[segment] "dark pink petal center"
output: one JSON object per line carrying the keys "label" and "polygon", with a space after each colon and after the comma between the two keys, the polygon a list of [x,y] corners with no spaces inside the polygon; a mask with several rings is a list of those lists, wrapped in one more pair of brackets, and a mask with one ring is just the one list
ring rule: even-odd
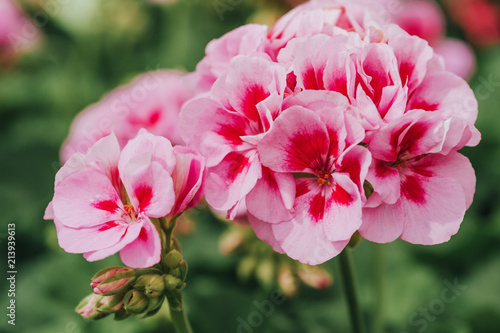
{"label": "dark pink petal center", "polygon": [[143,211],[150,203],[153,195],[151,187],[145,184],[142,184],[135,188],[134,193],[139,203],[139,211]]}
{"label": "dark pink petal center", "polygon": [[119,208],[115,201],[109,200],[104,200],[106,201],[101,201],[92,203],[91,205],[96,208],[98,209],[107,211],[111,213],[115,213]]}

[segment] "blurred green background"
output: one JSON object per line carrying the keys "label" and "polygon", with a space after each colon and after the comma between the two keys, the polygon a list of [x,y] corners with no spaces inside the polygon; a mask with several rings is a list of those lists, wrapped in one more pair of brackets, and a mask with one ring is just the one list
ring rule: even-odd
{"label": "blurred green background", "polygon": [[[215,8],[217,1],[184,0],[168,5],[155,5],[137,0],[52,0],[48,1],[24,1],[23,5],[33,15],[42,11],[49,18],[41,28],[44,36],[38,48],[0,69],[0,249],[2,255],[0,293],[0,332],[74,333],[93,332],[173,332],[164,308],[157,316],[142,321],[137,317],[116,323],[111,317],[95,322],[86,321],[73,311],[80,299],[90,293],[90,277],[101,268],[120,263],[117,256],[95,263],[86,262],[81,255],[66,254],[58,246],[53,223],[42,219],[44,210],[53,193],[54,176],[59,166],[58,151],[74,116],[86,106],[97,101],[107,92],[142,72],[158,68],[177,68],[192,71],[203,56],[206,44],[212,39],[247,22],[264,3],[239,0],[219,1],[227,6],[221,17]],[[478,126],[484,138],[478,147],[462,151],[471,159],[477,174],[477,190],[474,203],[468,212],[459,232],[447,244],[425,247],[399,241],[380,247],[365,241],[353,252],[367,321],[371,322],[377,309],[385,315],[385,332],[491,333],[500,330],[500,119],[500,46],[476,50],[478,69],[470,84],[480,97]],[[271,288],[265,288],[254,280],[240,282],[235,268],[241,256],[223,256],[218,250],[219,239],[226,226],[208,214],[199,213],[196,219],[196,232],[180,239],[190,268],[185,296],[187,310],[195,332],[350,332],[347,308],[335,258],[324,266],[336,276],[333,286],[324,292],[302,286],[298,296],[274,307],[272,314],[260,314],[257,305],[270,299]],[[8,223],[16,223],[16,326],[7,324],[6,234]],[[382,303],[374,299],[376,268],[384,270]],[[272,17],[276,12],[261,12],[256,17]],[[380,249],[384,258],[381,263],[373,256]],[[460,37],[460,31],[450,26],[450,33]],[[449,289],[450,284],[463,286],[458,290]],[[242,326],[241,321],[260,325]],[[444,301],[455,295],[452,301]]]}

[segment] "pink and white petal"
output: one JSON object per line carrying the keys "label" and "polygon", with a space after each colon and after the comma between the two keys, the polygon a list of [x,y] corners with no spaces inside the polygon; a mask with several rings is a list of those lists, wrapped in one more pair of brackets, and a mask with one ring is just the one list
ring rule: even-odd
{"label": "pink and white petal", "polygon": [[248,149],[248,145],[240,137],[253,134],[247,122],[243,116],[234,112],[230,112],[222,107],[219,103],[208,98],[199,98],[190,101],[185,104],[180,115],[180,123],[181,131],[184,141],[188,143],[189,147],[201,153],[206,159],[207,166],[212,167],[220,163],[229,152],[237,150]]}
{"label": "pink and white petal", "polygon": [[262,178],[262,168],[255,150],[245,153],[233,152],[227,155],[225,159],[215,167],[209,169],[206,184],[206,189],[205,194],[207,202],[215,209],[226,211],[230,209],[245,197],[254,187],[258,179]]}
{"label": "pink and white petal", "polygon": [[81,153],[76,153],[72,155],[58,171],[56,174],[55,179],[55,187],[62,180],[69,175],[77,171],[85,168],[86,166],[85,159],[85,155]]}
{"label": "pink and white petal", "polygon": [[457,116],[467,121],[472,126],[477,119],[478,107],[477,101],[472,90],[467,83],[461,78],[447,71],[434,71],[428,73],[409,100],[407,110],[418,109],[422,109],[428,111],[436,111],[447,116]]}
{"label": "pink and white petal", "polygon": [[126,246],[138,238],[141,232],[143,225],[143,221],[140,221],[129,224],[125,232],[120,240],[112,246],[94,251],[84,252],[84,258],[89,261],[94,261],[101,260],[114,254],[122,250]]}
{"label": "pink and white petal", "polygon": [[100,225],[89,228],[81,228],[77,229],[68,227],[60,223],[56,223],[57,229],[57,234],[60,247],[69,253],[84,253],[108,248],[116,244],[120,241],[127,231],[128,227],[125,223],[121,223],[117,221],[111,221]]}
{"label": "pink and white petal", "polygon": [[188,148],[180,146],[176,146],[174,149],[174,153],[176,157],[176,167],[172,175],[174,189],[176,196],[176,201],[175,206],[172,212],[174,215],[180,213],[185,210],[193,207],[198,204],[202,197],[204,192],[202,188],[206,173],[205,162],[205,158],[194,151]]}
{"label": "pink and white petal", "polygon": [[329,149],[330,140],[326,126],[321,120],[319,116],[312,111],[299,106],[295,106],[286,110],[276,119],[271,130],[261,141],[258,146],[259,155],[263,165],[277,172],[309,172],[313,173],[315,169],[323,169]]}
{"label": "pink and white petal", "polygon": [[[400,199],[400,176],[398,170],[394,167],[388,166],[386,162],[379,160],[374,160],[370,166],[366,180],[372,185],[374,192],[372,196],[376,193],[380,197],[380,201],[389,204],[394,204]],[[370,207],[373,207],[373,198],[370,203]]]}
{"label": "pink and white petal", "polygon": [[320,223],[313,223],[309,220],[303,220],[300,216],[290,221],[272,225],[273,232],[279,244],[285,253],[290,257],[306,264],[315,265],[323,263],[338,255],[345,247],[348,244],[349,240],[334,242],[329,241],[325,234],[324,226]]}
{"label": "pink and white petal", "polygon": [[459,182],[465,195],[466,201],[466,208],[469,208],[472,203],[476,185],[476,178],[474,170],[468,158],[457,152],[451,152],[447,155],[435,154],[428,155],[419,162],[425,165],[427,170],[437,177],[446,178],[452,178]]}
{"label": "pink and white petal", "polygon": [[54,215],[53,204],[52,200],[47,206],[44,213],[43,219],[46,220],[54,220],[55,216]]}
{"label": "pink and white petal", "polygon": [[[332,181],[333,186],[326,192],[326,196],[323,207],[324,211],[322,220],[315,221],[313,216],[314,210],[319,208],[315,206],[320,200],[317,194],[308,204],[310,215],[314,222],[323,224],[326,237],[331,241],[338,241],[349,240],[357,229],[358,230],[362,222],[362,202],[358,188],[347,175],[334,173]],[[301,202],[297,199],[296,211],[298,216],[298,211],[302,209],[300,206]]]}
{"label": "pink and white petal", "polygon": [[398,61],[399,68],[402,84],[407,86],[409,95],[417,88],[424,79],[427,72],[427,63],[433,58],[433,51],[426,41],[418,37],[409,35],[399,27],[395,25],[391,25],[388,29],[389,40],[388,41],[389,46],[391,46]]}
{"label": "pink and white petal", "polygon": [[268,129],[263,126],[267,118],[265,114],[261,114],[257,108],[257,104],[267,99],[271,94],[276,93],[282,96],[286,85],[286,72],[284,68],[262,57],[241,56],[234,59],[225,79],[226,95],[230,104],[234,110],[248,119],[253,126],[259,126],[261,133]]}
{"label": "pink and white petal", "polygon": [[161,259],[161,241],[157,230],[153,223],[148,219],[150,218],[143,216],[142,227],[137,238],[126,246],[120,251],[120,258],[125,265],[132,268],[145,268],[150,267],[158,263]]}
{"label": "pink and white petal", "polygon": [[246,203],[249,214],[260,220],[270,223],[277,223],[290,220],[292,217],[292,210],[294,202],[296,189],[295,181],[292,174],[275,173],[266,167],[262,167],[262,177],[257,182],[255,186],[249,193],[246,198]]}
{"label": "pink and white petal", "polygon": [[279,253],[284,253],[283,249],[282,249],[280,244],[277,240],[274,234],[272,226],[273,224],[262,221],[255,217],[247,213],[248,221],[253,229],[258,238],[259,238],[265,242],[273,248],[273,250]]}
{"label": "pink and white petal", "polygon": [[122,204],[115,189],[107,176],[103,173],[94,169],[82,169],[68,176],[56,186],[53,202],[54,214],[59,221],[66,226],[76,228],[96,226],[111,221],[119,220],[122,210]]}
{"label": "pink and white petal", "polygon": [[363,208],[363,215],[362,219],[363,221],[359,231],[362,237],[370,241],[380,243],[386,243],[394,241],[401,236],[404,226],[404,212],[399,201],[394,204],[389,204],[383,203],[375,208]]}
{"label": "pink and white petal", "polygon": [[461,184],[458,180],[453,178],[429,177],[422,176],[418,174],[408,174],[402,180],[401,197],[400,201],[404,215],[404,230],[401,236],[403,240],[416,244],[431,245],[446,242],[457,232],[463,219],[467,207],[465,194]]}
{"label": "pink and white petal", "polygon": [[154,135],[143,129],[141,129],[136,137],[128,142],[122,151],[119,159],[118,168],[121,176],[133,172],[131,166],[134,165],[138,167],[142,167],[146,163],[154,161],[158,163],[163,167],[165,171],[171,174],[175,166],[175,159],[172,146],[169,140],[164,137]]}
{"label": "pink and white petal", "polygon": [[163,217],[170,213],[175,203],[175,195],[173,181],[171,176],[160,163],[155,161],[134,169],[132,174],[121,175],[131,203],[138,213],[143,212],[150,217],[158,218]]}
{"label": "pink and white petal", "polygon": [[364,194],[363,184],[367,176],[370,165],[371,165],[372,159],[370,152],[364,147],[357,145],[350,147],[340,156],[336,162],[336,172],[347,173],[352,181],[358,186],[359,193]]}
{"label": "pink and white petal", "polygon": [[119,177],[117,168],[120,155],[120,146],[117,138],[114,132],[98,140],[87,152],[85,159],[85,164],[98,170],[106,174],[115,186],[118,186]]}

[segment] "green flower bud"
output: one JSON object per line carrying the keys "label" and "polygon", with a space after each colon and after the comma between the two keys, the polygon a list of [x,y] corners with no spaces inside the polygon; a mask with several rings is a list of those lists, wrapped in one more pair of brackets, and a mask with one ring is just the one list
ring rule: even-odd
{"label": "green flower bud", "polygon": [[149,299],[141,292],[137,290],[131,290],[125,295],[124,300],[124,307],[127,312],[136,314],[144,312],[144,311],[147,307],[149,302]]}
{"label": "green flower bud", "polygon": [[104,313],[98,312],[94,307],[97,301],[101,300],[102,296],[97,295],[93,294],[90,294],[83,299],[77,306],[75,310],[76,312],[86,319],[93,320],[104,318],[108,314]]}
{"label": "green flower bud", "polygon": [[102,295],[106,296],[115,295],[125,290],[135,281],[137,274],[136,270],[126,267],[120,267],[117,266],[104,269],[98,272],[92,279],[91,285],[96,295]]}
{"label": "green flower bud", "polygon": [[120,321],[125,319],[131,316],[132,315],[128,312],[123,308],[122,308],[115,313],[114,320]]}
{"label": "green flower bud", "polygon": [[165,284],[162,276],[155,274],[146,274],[148,275],[143,275],[138,278],[133,288],[140,290],[144,290],[145,295],[149,297],[156,297],[162,294],[165,290]]}
{"label": "green flower bud", "polygon": [[164,259],[164,263],[167,264],[165,265],[171,269],[174,269],[178,267],[181,263],[183,259],[181,253],[178,251],[174,249],[167,254]]}
{"label": "green flower bud", "polygon": [[95,303],[94,308],[95,310],[99,312],[108,314],[116,312],[122,308],[124,301],[123,299],[124,293],[110,296],[102,296],[102,298]]}
{"label": "green flower bud", "polygon": [[165,274],[167,275],[163,275],[163,278],[166,290],[171,290],[169,291],[176,289],[182,285],[184,283],[180,279],[169,274]]}
{"label": "green flower bud", "polygon": [[146,312],[145,317],[151,316],[157,313],[160,309],[164,301],[165,297],[155,297],[157,298],[150,299],[148,305],[148,306],[145,312]]}

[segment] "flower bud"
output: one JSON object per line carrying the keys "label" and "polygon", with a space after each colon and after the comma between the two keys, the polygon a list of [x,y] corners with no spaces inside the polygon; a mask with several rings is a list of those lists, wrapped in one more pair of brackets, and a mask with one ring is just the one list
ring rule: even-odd
{"label": "flower bud", "polygon": [[124,308],[122,308],[116,312],[114,318],[114,320],[120,321],[128,318],[131,316],[131,313],[127,312]]}
{"label": "flower bud", "polygon": [[311,266],[303,264],[300,264],[297,270],[297,274],[300,280],[311,287],[317,289],[324,289],[328,288],[332,285],[333,281],[333,276],[321,267],[317,266]]}
{"label": "flower bud", "polygon": [[234,252],[244,244],[246,238],[242,231],[238,227],[230,230],[222,236],[219,245],[219,250],[222,254],[227,255],[233,254]]}
{"label": "flower bud", "polygon": [[98,300],[99,300],[103,297],[98,295],[93,294],[89,294],[91,295],[86,296],[77,306],[75,310],[76,312],[86,319],[93,320],[100,319],[106,316],[107,314],[99,312],[94,308],[94,306]]}
{"label": "flower bud", "polygon": [[137,273],[134,269],[126,267],[109,267],[98,272],[92,279],[91,285],[96,295],[101,295],[108,296],[117,294],[123,291],[131,285],[135,281]]}
{"label": "flower bud", "polygon": [[162,276],[154,274],[148,274],[139,277],[136,282],[134,286],[135,289],[139,289],[144,290],[145,295],[149,297],[156,297],[162,294],[165,290],[165,284]]}
{"label": "flower bud", "polygon": [[288,299],[296,296],[298,291],[298,283],[293,273],[291,266],[288,264],[281,264],[278,275],[278,284],[280,288]]}
{"label": "flower bud", "polygon": [[136,314],[141,313],[147,308],[149,301],[149,299],[141,292],[137,290],[131,290],[125,295],[124,300],[124,307],[127,312]]}
{"label": "flower bud", "polygon": [[151,316],[157,313],[160,309],[165,299],[165,297],[158,297],[150,299],[149,298],[149,302],[146,311],[145,317]]}
{"label": "flower bud", "polygon": [[268,288],[272,287],[275,281],[275,265],[273,261],[269,259],[263,259],[258,265],[256,269],[256,276],[262,285]]}
{"label": "flower bud", "polygon": [[163,278],[165,285],[166,290],[173,290],[178,288],[184,283],[180,279],[169,274],[167,274],[163,276]]}
{"label": "flower bud", "polygon": [[123,300],[123,294],[116,294],[118,295],[106,296],[102,296],[102,298],[95,303],[94,308],[99,312],[107,314],[114,313],[121,309],[123,305],[124,301]]}
{"label": "flower bud", "polygon": [[171,269],[174,269],[178,267],[181,263],[183,259],[181,253],[178,251],[174,249],[167,254],[164,259],[164,263],[167,264],[165,265]]}
{"label": "flower bud", "polygon": [[180,291],[176,289],[175,289],[171,291],[167,291],[167,298],[169,305],[170,309],[176,311],[181,311],[183,307],[182,299],[182,295]]}

